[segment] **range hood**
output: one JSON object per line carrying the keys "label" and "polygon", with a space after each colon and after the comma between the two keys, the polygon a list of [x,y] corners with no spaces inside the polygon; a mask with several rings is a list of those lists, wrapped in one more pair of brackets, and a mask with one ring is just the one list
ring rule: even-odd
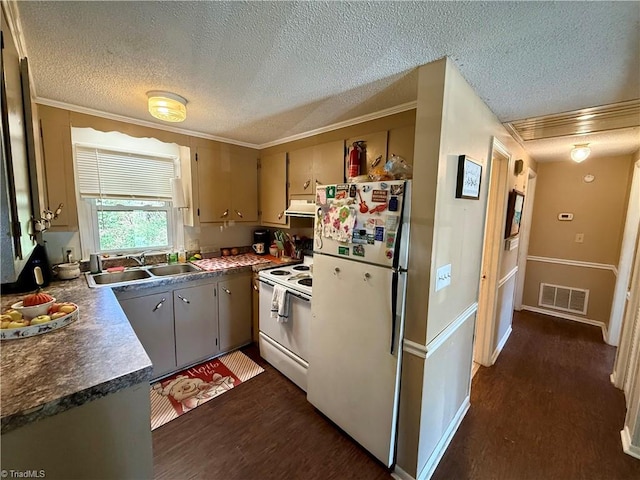
{"label": "range hood", "polygon": [[285,215],[289,216],[298,217],[314,218],[316,209],[315,203],[310,201],[304,200],[300,200],[292,199],[290,204],[288,208],[285,212]]}

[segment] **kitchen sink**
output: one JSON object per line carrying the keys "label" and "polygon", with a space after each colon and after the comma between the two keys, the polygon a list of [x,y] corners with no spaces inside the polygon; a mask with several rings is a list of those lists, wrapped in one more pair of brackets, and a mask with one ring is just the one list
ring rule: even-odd
{"label": "kitchen sink", "polygon": [[148,267],[148,271],[152,274],[158,276],[173,275],[201,271],[201,270],[194,266],[190,264],[174,264],[170,265],[165,265],[153,267]]}
{"label": "kitchen sink", "polygon": [[162,265],[141,267],[136,267],[120,272],[91,274],[87,273],[85,274],[89,287],[94,288],[104,286],[117,286],[139,282],[159,277],[192,273],[201,272],[202,270],[191,264],[166,264]]}
{"label": "kitchen sink", "polygon": [[141,270],[134,270],[112,273],[91,274],[88,278],[92,278],[95,283],[99,285],[103,285],[126,282],[150,278],[152,276],[148,271],[140,269]]}

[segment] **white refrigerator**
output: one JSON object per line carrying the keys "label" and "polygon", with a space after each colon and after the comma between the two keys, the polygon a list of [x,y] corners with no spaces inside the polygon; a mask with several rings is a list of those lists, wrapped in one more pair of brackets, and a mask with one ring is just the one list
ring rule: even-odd
{"label": "white refrigerator", "polygon": [[384,464],[390,467],[395,461],[395,456],[400,380],[400,371],[404,325],[410,208],[410,181],[379,182],[318,186],[316,192],[316,212],[314,230],[314,248],[312,316],[311,320],[307,399],[317,408]]}

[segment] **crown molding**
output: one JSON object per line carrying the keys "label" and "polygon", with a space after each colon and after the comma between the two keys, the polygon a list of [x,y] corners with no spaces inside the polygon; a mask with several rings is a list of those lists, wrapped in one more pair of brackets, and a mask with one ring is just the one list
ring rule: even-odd
{"label": "crown molding", "polygon": [[185,135],[261,150],[270,147],[317,135],[384,117],[417,108],[417,102],[410,102],[334,124],[299,134],[263,144],[254,144],[208,134],[201,132],[165,125],[121,115],[115,114],[41,97],[36,97],[35,102],[40,105],[53,107],[113,120]]}
{"label": "crown molding", "polygon": [[148,121],[136,119],[131,117],[115,114],[54,100],[39,97],[35,99],[37,104],[72,111],[78,113],[85,114],[107,119],[136,125],[194,137],[206,139],[256,149],[260,149],[259,145],[221,137],[204,133],[181,128],[174,127],[167,125],[163,125]]}
{"label": "crown molding", "polygon": [[320,128],[270,142],[259,145],[259,149],[263,149],[306,138],[369,121],[410,110],[417,108],[417,101],[413,101],[407,103],[385,109],[358,117],[333,124]]}

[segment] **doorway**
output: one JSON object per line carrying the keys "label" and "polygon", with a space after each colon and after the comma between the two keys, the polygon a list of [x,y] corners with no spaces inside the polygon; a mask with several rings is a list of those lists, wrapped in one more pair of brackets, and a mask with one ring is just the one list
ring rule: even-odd
{"label": "doorway", "polygon": [[[510,177],[511,155],[504,145],[494,137],[492,141],[490,157],[490,171],[488,200],[486,213],[481,275],[479,289],[478,311],[476,325],[476,336],[473,355],[474,363],[485,366],[492,366],[499,351],[499,346],[504,345],[511,331],[511,321],[513,309],[513,293],[509,296],[500,277],[501,268],[502,252],[507,203],[507,193]],[[499,306],[498,302],[498,296],[503,297]],[[478,366],[474,365],[473,372],[477,371]],[[497,321],[499,316],[504,317]]]}
{"label": "doorway", "polygon": [[514,309],[518,311],[522,310],[522,306],[526,267],[529,244],[533,207],[535,194],[537,173],[529,167],[527,176],[526,193],[521,226],[519,243],[518,258],[517,263],[518,267],[516,288],[514,304]]}

